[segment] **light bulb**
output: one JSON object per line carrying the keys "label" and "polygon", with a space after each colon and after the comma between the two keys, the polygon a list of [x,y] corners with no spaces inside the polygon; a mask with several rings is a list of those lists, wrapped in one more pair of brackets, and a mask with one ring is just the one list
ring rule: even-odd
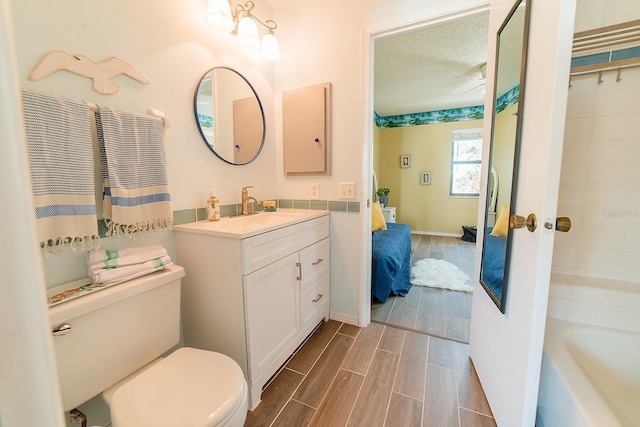
{"label": "light bulb", "polygon": [[248,16],[244,16],[240,21],[238,25],[238,29],[237,36],[239,43],[245,46],[252,47],[258,47],[260,43],[259,44],[258,31],[257,26],[252,18]]}
{"label": "light bulb", "polygon": [[278,42],[273,33],[274,32],[269,31],[264,37],[262,41],[261,52],[262,56],[266,61],[275,62],[281,60],[281,56]]}
{"label": "light bulb", "polygon": [[215,27],[225,31],[230,32],[235,29],[235,24],[231,15],[231,8],[228,0],[209,0],[207,12],[207,21]]}

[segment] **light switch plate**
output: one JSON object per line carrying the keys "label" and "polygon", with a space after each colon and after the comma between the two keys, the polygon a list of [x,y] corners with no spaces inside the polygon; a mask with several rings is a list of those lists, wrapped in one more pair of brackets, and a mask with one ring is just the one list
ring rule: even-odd
{"label": "light switch plate", "polygon": [[351,182],[347,182],[349,183],[340,183],[339,186],[339,199],[344,200],[350,200],[355,199],[355,183]]}

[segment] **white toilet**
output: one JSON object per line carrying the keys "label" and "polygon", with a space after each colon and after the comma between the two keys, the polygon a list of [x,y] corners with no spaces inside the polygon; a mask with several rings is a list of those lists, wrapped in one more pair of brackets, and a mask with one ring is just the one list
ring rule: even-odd
{"label": "white toilet", "polygon": [[68,411],[101,393],[109,406],[113,427],[184,427],[243,426],[248,409],[248,388],[241,368],[235,361],[223,354],[186,347],[180,348],[164,358],[159,357],[180,343],[180,279],[185,275],[183,267],[174,266],[168,270],[151,274],[49,308],[50,320],[54,333],[54,343],[64,410]]}

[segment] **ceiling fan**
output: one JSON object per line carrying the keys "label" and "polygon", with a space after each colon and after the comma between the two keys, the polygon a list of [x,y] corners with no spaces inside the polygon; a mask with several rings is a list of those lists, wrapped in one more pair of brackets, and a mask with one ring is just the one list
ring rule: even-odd
{"label": "ceiling fan", "polygon": [[486,70],[487,64],[488,63],[484,62],[478,66],[472,75],[464,75],[454,76],[456,77],[470,79],[478,80],[479,82],[477,85],[459,94],[459,96],[465,95],[475,90],[485,86],[486,82]]}

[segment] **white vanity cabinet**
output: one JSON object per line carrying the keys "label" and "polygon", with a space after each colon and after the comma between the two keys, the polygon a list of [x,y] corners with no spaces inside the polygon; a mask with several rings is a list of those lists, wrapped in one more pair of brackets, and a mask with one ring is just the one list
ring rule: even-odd
{"label": "white vanity cabinet", "polygon": [[324,212],[307,219],[303,216],[300,221],[264,232],[251,232],[247,235],[227,236],[208,233],[209,223],[197,223],[175,226],[177,258],[187,273],[182,282],[182,308],[184,345],[227,354],[239,363],[245,374],[250,390],[250,409],[258,405],[263,387],[321,320],[329,318],[330,274],[329,214]]}

